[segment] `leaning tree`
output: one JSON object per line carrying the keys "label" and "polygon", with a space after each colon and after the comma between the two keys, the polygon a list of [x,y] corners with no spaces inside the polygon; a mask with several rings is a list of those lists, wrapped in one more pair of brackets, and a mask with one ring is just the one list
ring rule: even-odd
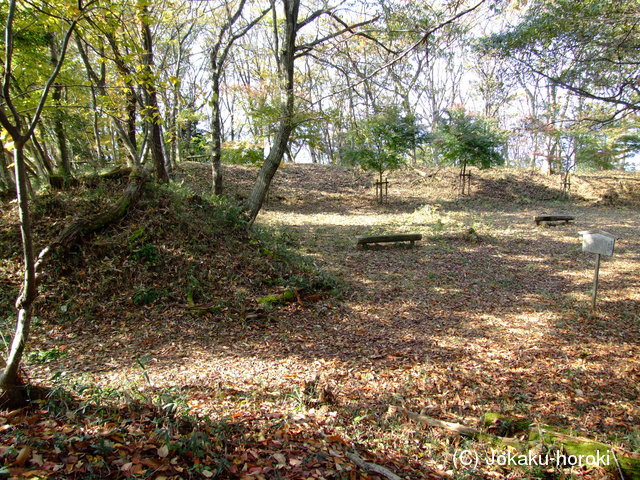
{"label": "leaning tree", "polygon": [[21,291],[16,302],[17,314],[15,331],[0,378],[0,405],[20,404],[24,399],[24,392],[21,387],[18,373],[21,360],[28,339],[32,315],[33,303],[37,295],[36,260],[34,252],[29,204],[28,182],[25,158],[25,145],[32,138],[57,77],[62,67],[72,35],[77,24],[87,11],[93,2],[70,7],[61,4],[59,13],[55,15],[58,19],[64,16],[66,20],[60,44],[55,46],[57,54],[52,70],[43,86],[39,97],[30,116],[22,112],[18,105],[20,94],[14,91],[14,51],[16,31],[30,24],[42,27],[41,22],[46,21],[51,25],[52,16],[45,18],[43,12],[20,5],[20,25],[17,24],[16,14],[18,10],[17,0],[9,0],[4,31],[4,55],[0,83],[0,124],[10,137],[11,145],[5,145],[13,150],[16,190],[24,263],[24,273]]}

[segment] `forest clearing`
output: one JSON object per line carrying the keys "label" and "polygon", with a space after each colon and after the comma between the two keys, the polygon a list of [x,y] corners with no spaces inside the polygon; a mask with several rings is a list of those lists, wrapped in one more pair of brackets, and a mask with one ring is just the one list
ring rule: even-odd
{"label": "forest clearing", "polygon": [[0,3],[0,407],[0,479],[84,479],[399,480],[545,479],[640,480],[640,21],[640,0],[205,0],[7,0]]}
{"label": "forest clearing", "polygon": [[[630,173],[612,181],[587,176],[576,187],[583,193],[567,201],[540,173],[512,170],[474,173],[472,196],[456,199],[454,170],[442,169],[433,177],[410,177],[403,172],[391,177],[388,204],[380,205],[374,201],[369,177],[336,166],[288,165],[277,174],[269,201],[257,223],[277,232],[267,239],[246,242],[228,220],[218,217],[220,231],[209,231],[211,212],[202,196],[210,187],[210,169],[192,162],[177,173],[187,191],[155,193],[122,222],[50,265],[61,270],[59,280],[46,285],[25,366],[31,382],[51,388],[51,398],[3,421],[3,436],[35,439],[27,460],[8,469],[12,475],[31,471],[31,478],[57,467],[73,478],[143,475],[150,478],[185,478],[193,475],[262,478],[373,478],[345,456],[352,449],[404,478],[538,478],[562,478],[568,471],[585,478],[616,477],[615,469],[488,467],[475,471],[453,468],[456,449],[487,447],[386,413],[390,405],[476,428],[485,412],[524,418],[570,430],[631,452],[638,451],[640,264],[636,197],[628,206],[602,204],[611,189],[638,179]],[[614,256],[603,262],[598,310],[589,312],[594,256],[581,252],[578,230],[601,227],[620,236]],[[34,208],[39,217],[38,244],[64,225],[63,212],[99,210],[103,201],[88,193],[81,203],[64,208],[67,192],[45,195]],[[5,209],[1,249],[10,256],[2,268],[14,270],[1,292],[8,309],[19,285],[19,248]],[[424,234],[414,249],[390,245],[366,250],[355,249],[355,235],[407,231]],[[575,213],[575,224],[548,227],[534,225],[533,216],[550,210]],[[228,168],[228,189],[241,195],[256,169],[237,166]],[[183,204],[174,214],[167,211],[168,196],[181,196]],[[211,422],[205,437],[192,437],[203,418]],[[288,290],[296,292],[290,301],[263,301]],[[304,269],[282,258],[306,256]],[[193,425],[179,419],[187,413]]]}

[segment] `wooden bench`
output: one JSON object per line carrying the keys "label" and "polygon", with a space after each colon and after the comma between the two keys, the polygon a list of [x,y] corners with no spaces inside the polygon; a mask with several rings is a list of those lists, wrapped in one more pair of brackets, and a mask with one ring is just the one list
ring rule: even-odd
{"label": "wooden bench", "polygon": [[571,221],[575,220],[575,216],[571,215],[563,214],[552,214],[550,215],[543,215],[535,216],[534,219],[536,225],[540,225],[540,223],[544,223],[550,225],[557,225],[563,223],[567,224]]}
{"label": "wooden bench", "polygon": [[415,241],[418,241],[422,239],[422,234],[392,234],[390,235],[360,236],[356,237],[358,247],[364,247],[369,244],[378,243],[405,242],[410,242],[411,246],[415,246]]}

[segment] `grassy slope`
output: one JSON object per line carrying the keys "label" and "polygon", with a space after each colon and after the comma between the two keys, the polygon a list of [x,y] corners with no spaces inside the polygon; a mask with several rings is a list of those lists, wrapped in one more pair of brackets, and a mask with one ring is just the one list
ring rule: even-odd
{"label": "grassy slope", "polygon": [[[247,239],[228,212],[198,196],[173,189],[156,191],[119,225],[50,265],[37,310],[38,318],[27,369],[33,380],[60,386],[59,392],[76,393],[75,406],[88,408],[83,421],[92,435],[106,422],[126,433],[123,417],[153,418],[149,405],[180,404],[181,411],[217,419],[212,425],[201,426],[213,440],[199,456],[183,445],[188,436],[166,418],[171,455],[158,455],[163,441],[142,421],[139,434],[157,449],[144,457],[160,463],[167,476],[184,476],[177,467],[199,476],[198,469],[233,477],[250,471],[270,477],[275,469],[288,478],[339,477],[344,469],[359,470],[342,455],[353,440],[374,453],[378,461],[415,477],[450,468],[454,444],[439,432],[426,432],[383,416],[387,403],[398,403],[446,419],[471,423],[486,410],[528,415],[616,441],[637,450],[638,306],[637,210],[594,205],[619,202],[635,205],[634,179],[613,180],[590,177],[573,181],[578,200],[563,202],[553,181],[531,172],[495,171],[475,176],[473,197],[462,202],[455,200],[452,171],[438,171],[434,177],[403,173],[391,176],[390,203],[382,208],[371,202],[368,177],[331,167],[295,166],[279,171],[261,222],[280,229],[280,242],[266,244]],[[342,299],[312,294],[276,308],[261,308],[258,299],[289,286],[306,286],[319,280],[313,272],[284,261],[278,245],[286,242],[299,249],[346,282]],[[592,316],[586,309],[591,262],[578,251],[575,231],[597,225],[624,236],[613,262],[606,262],[600,313]],[[37,240],[41,246],[78,211],[95,211],[117,186],[104,186],[102,192],[88,192],[78,200],[58,193],[40,200],[36,209]],[[0,236],[3,276],[0,298],[7,317],[19,283],[19,254],[13,211],[4,208]],[[415,251],[386,248],[371,252],[356,252],[351,244],[353,235],[383,231],[420,231],[427,240]],[[115,448],[102,456],[101,476],[110,468],[114,476],[152,469]],[[578,222],[572,227],[533,228],[531,215],[548,209],[578,213]],[[231,197],[242,197],[256,171],[235,166],[227,172]],[[179,176],[197,191],[208,191],[207,166],[189,165]],[[131,396],[141,402],[125,413],[99,414],[96,404],[117,402]],[[9,434],[3,442],[16,450],[4,452],[5,464],[12,462],[25,441]],[[188,295],[210,311],[196,314],[188,308]],[[8,432],[30,428],[22,416]],[[59,435],[67,423],[81,427],[63,412]],[[62,451],[52,463],[66,465]],[[321,372],[321,387],[311,382]],[[87,447],[80,457],[96,453]],[[323,454],[304,462],[315,451]],[[37,468],[32,459],[23,467]]]}

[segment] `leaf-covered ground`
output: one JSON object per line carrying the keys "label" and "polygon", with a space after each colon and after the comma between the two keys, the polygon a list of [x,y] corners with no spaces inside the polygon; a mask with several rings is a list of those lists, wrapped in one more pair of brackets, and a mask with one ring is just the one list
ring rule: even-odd
{"label": "leaf-covered ground", "polygon": [[[1,420],[2,460],[12,475],[56,475],[61,478],[118,477],[372,478],[345,456],[353,448],[366,459],[408,478],[565,478],[569,475],[594,479],[613,474],[599,469],[455,468],[452,455],[467,445],[463,439],[386,414],[388,405],[396,405],[440,419],[476,426],[482,413],[497,412],[553,424],[637,453],[640,448],[640,247],[636,176],[574,178],[574,199],[564,201],[553,180],[533,173],[503,170],[474,176],[473,196],[456,200],[452,170],[406,171],[392,177],[387,205],[374,204],[368,177],[332,166],[287,166],[277,173],[269,201],[257,222],[279,231],[276,240],[257,242],[234,229],[231,219],[217,218],[218,230],[206,226],[217,210],[196,196],[187,196],[185,208],[176,210],[171,195],[161,195],[148,203],[162,212],[151,216],[142,204],[128,221],[56,263],[39,300],[35,336],[26,371],[32,380],[55,387],[51,401]],[[597,312],[588,309],[594,259],[581,251],[578,231],[596,227],[620,236],[614,257],[603,261]],[[15,219],[6,211],[3,223],[3,297],[7,316],[19,279],[19,252],[15,250]],[[413,249],[393,245],[365,250],[355,249],[356,234],[418,232],[424,237]],[[234,166],[227,174],[230,196],[244,196],[256,170]],[[575,224],[537,228],[532,216],[544,212],[575,213]],[[208,191],[208,166],[193,164],[180,174],[196,191]],[[269,305],[258,300],[289,288],[297,293],[295,301]],[[278,247],[284,244],[316,262],[300,266]],[[64,224],[65,218],[54,219],[59,206],[52,200],[40,217]],[[335,285],[340,295],[329,295],[321,286]],[[43,243],[51,225],[40,226]]]}

